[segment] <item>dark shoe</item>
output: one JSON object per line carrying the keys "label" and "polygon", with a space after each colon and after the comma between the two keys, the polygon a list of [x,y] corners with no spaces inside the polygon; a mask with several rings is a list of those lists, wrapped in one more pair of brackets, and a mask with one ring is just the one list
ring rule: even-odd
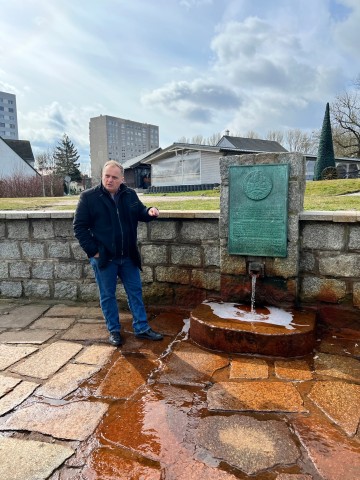
{"label": "dark shoe", "polygon": [[144,339],[155,341],[158,341],[163,339],[163,335],[157,332],[156,332],[150,328],[149,329],[142,333],[134,335],[137,337],[135,338]]}
{"label": "dark shoe", "polygon": [[109,343],[112,345],[117,346],[121,346],[123,342],[120,333],[116,332],[112,332],[114,333],[110,333],[109,339]]}

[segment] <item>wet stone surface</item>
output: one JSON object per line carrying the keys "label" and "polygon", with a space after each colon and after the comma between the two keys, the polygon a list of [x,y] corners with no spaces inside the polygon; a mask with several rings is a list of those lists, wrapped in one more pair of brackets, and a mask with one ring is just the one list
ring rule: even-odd
{"label": "wet stone surface", "polygon": [[307,451],[317,470],[320,474],[322,478],[333,480],[355,480],[359,478],[360,464],[360,444],[347,438],[337,429],[331,424],[322,418],[307,418],[303,417],[295,419],[294,424],[295,430],[298,435],[301,442]]}
{"label": "wet stone surface", "polygon": [[352,436],[356,434],[360,419],[360,385],[352,384],[339,381],[335,382],[317,382],[312,388],[309,397],[320,409],[326,413],[328,417],[341,427],[347,435]]}
{"label": "wet stone surface", "polygon": [[209,389],[207,397],[210,410],[223,411],[240,411],[285,412],[306,412],[302,399],[299,393],[293,385],[279,382],[267,382],[255,381],[253,382],[244,382],[240,383],[228,382],[220,382]]}
{"label": "wet stone surface", "polygon": [[268,378],[269,374],[269,369],[268,365],[266,361],[258,358],[234,358],[231,363],[230,377],[231,379],[240,378],[247,378],[251,379],[262,378]]}
{"label": "wet stone surface", "polygon": [[226,461],[249,475],[254,474],[279,464],[288,465],[294,464],[300,455],[299,451],[291,437],[286,425],[282,422],[273,420],[267,421],[261,421],[245,416],[234,415],[230,417],[221,417],[213,416],[202,420],[199,427],[198,440],[199,444],[207,449],[216,457]]}
{"label": "wet stone surface", "polygon": [[208,383],[216,370],[226,367],[230,363],[227,356],[218,354],[201,349],[187,342],[184,342],[176,347],[173,354],[169,360],[159,378],[160,382],[165,383],[203,386]]}
{"label": "wet stone surface", "polygon": [[[360,469],[359,392],[358,326],[352,317],[345,321],[332,313],[328,325],[324,311],[315,351],[299,359],[214,352],[198,346],[188,338],[189,315],[177,312],[151,312],[150,326],[166,335],[161,343],[136,339],[132,330],[132,316],[126,311],[121,316],[125,344],[118,349],[106,343],[108,335],[98,305],[29,305],[29,320],[23,305],[0,301],[0,332],[14,335],[11,345],[0,340],[0,480],[21,480],[129,480],[237,480],[357,480]],[[50,331],[54,335],[40,344],[22,344],[21,337],[44,330]],[[25,458],[21,468],[12,470],[20,458]],[[6,320],[10,314],[17,326],[10,326]]]}

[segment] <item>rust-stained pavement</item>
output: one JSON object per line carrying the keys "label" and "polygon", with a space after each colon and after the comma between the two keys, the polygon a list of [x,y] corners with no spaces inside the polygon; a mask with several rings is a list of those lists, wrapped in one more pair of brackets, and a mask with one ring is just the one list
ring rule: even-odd
{"label": "rust-stained pavement", "polygon": [[314,353],[304,358],[288,359],[223,354],[202,349],[189,341],[187,314],[168,310],[151,316],[151,326],[165,334],[164,342],[151,342],[136,339],[131,331],[131,316],[123,314],[125,345],[118,349],[107,344],[107,334],[99,307],[82,304],[73,305],[33,303],[1,300],[0,305],[0,480],[69,480],[79,479],[184,480],[241,479],[264,480],[360,480],[360,314],[336,314],[331,307],[323,309],[319,324],[318,339]]}

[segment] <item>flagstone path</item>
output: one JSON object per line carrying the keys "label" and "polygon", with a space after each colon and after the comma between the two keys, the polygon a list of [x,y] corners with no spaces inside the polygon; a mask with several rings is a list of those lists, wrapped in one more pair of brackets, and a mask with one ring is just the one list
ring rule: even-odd
{"label": "flagstone path", "polygon": [[190,341],[188,335],[188,315],[177,311],[151,313],[151,325],[165,334],[163,342],[150,342],[136,339],[132,332],[130,314],[122,314],[124,347],[116,348],[107,344],[107,334],[99,307],[92,305],[50,305],[0,300],[0,480],[113,480],[117,479],[146,480],[245,480],[360,480],[360,320],[339,318],[332,312],[329,324],[322,317],[316,350],[308,357],[288,359],[223,354],[202,349]]}

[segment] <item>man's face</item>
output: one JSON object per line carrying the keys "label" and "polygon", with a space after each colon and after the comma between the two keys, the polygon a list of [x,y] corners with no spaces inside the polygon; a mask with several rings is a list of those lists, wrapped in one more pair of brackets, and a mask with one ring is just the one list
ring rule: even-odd
{"label": "man's face", "polygon": [[108,165],[103,169],[102,176],[102,184],[111,194],[115,194],[124,180],[124,177],[120,169],[116,166]]}

